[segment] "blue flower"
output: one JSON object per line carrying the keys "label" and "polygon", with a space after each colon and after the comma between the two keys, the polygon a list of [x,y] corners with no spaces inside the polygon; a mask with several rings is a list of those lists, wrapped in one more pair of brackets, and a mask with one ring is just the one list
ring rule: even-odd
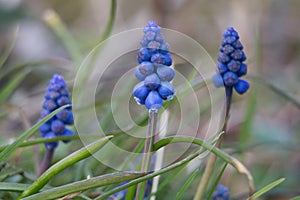
{"label": "blue flower", "polygon": [[229,200],[229,192],[228,188],[227,188],[224,186],[220,184],[219,184],[214,192],[211,200]]}
{"label": "blue flower", "polygon": [[218,61],[217,68],[217,72],[212,78],[213,82],[217,88],[222,86],[227,87],[233,87],[239,94],[243,94],[248,90],[250,86],[248,82],[239,78],[247,74],[247,64],[243,63],[246,59],[246,56],[243,50],[243,46],[240,41],[238,33],[232,27],[228,27],[223,34],[223,39],[217,59]]}
{"label": "blue flower", "polygon": [[141,82],[136,85],[133,90],[133,94],[136,101],[139,104],[145,105],[149,109],[153,109],[157,110],[161,108],[163,104],[163,100],[171,100],[174,96],[174,88],[170,81],[175,77],[175,71],[170,67],[172,64],[172,57],[169,51],[170,48],[168,43],[166,43],[160,27],[153,21],[149,21],[147,26],[143,29],[144,35],[140,43],[142,47],[137,54],[137,59],[139,64],[135,70],[135,75]]}
{"label": "blue flower", "polygon": [[[40,115],[39,121],[43,118],[56,109],[64,105],[72,103],[71,102],[66,82],[62,76],[55,74],[48,84],[46,93],[44,94],[45,99],[43,103],[43,109]],[[73,116],[71,108],[65,108],[41,126],[39,130],[41,137],[47,138],[51,138],[59,136],[70,136],[74,135],[72,130],[66,128],[66,125],[73,125]],[[58,141],[45,143],[45,147],[50,150],[51,149],[55,149],[58,145]],[[62,142],[68,142],[67,140]]]}

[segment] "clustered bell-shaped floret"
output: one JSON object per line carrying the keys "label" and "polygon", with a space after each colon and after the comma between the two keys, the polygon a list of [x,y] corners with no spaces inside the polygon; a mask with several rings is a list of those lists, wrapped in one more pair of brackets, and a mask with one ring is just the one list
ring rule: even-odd
{"label": "clustered bell-shaped floret", "polygon": [[137,54],[137,59],[139,64],[135,70],[135,75],[141,82],[134,87],[133,92],[134,97],[138,104],[145,105],[149,109],[155,109],[157,110],[161,108],[164,100],[171,100],[174,96],[174,88],[170,81],[175,77],[175,71],[170,67],[172,64],[172,57],[169,53],[169,45],[165,41],[163,34],[161,32],[161,28],[153,21],[149,21],[147,26],[143,29],[144,35],[140,43],[142,47]]}
{"label": "clustered bell-shaped floret", "polygon": [[212,199],[210,200],[229,200],[230,195],[229,192],[228,188],[224,186],[221,184],[219,184],[214,192],[212,196]]}
{"label": "clustered bell-shaped floret", "polygon": [[243,50],[243,46],[240,41],[238,33],[231,27],[230,27],[224,32],[223,37],[224,37],[220,49],[220,51],[217,58],[218,62],[217,67],[217,72],[212,78],[213,81],[216,87],[222,87],[220,86],[229,87],[234,87],[236,91],[240,94],[244,93],[248,90],[250,85],[247,81],[240,79],[240,77],[247,74],[247,64],[243,63],[246,59],[246,56]]}
{"label": "clustered bell-shaped floret", "polygon": [[[46,93],[44,94],[45,99],[43,103],[43,109],[40,115],[39,121],[56,109],[64,105],[71,103],[66,83],[63,77],[59,75],[55,74],[48,84]],[[41,137],[47,138],[51,138],[59,136],[70,136],[74,135],[73,131],[65,127],[68,125],[73,125],[73,115],[70,107],[64,109],[58,113],[40,127],[39,130]],[[56,141],[54,142],[49,142],[45,143],[46,148],[50,150],[50,149],[54,149],[58,146],[58,142]],[[64,140],[63,142],[69,142]]]}

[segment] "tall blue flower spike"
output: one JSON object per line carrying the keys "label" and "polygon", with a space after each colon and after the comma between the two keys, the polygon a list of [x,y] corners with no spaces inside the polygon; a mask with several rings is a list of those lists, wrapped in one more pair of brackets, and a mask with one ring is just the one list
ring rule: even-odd
{"label": "tall blue flower spike", "polygon": [[217,72],[212,78],[213,81],[216,87],[222,87],[220,86],[228,87],[232,87],[240,94],[245,93],[249,88],[249,83],[245,80],[239,78],[247,74],[247,65],[243,62],[246,60],[246,56],[243,50],[243,46],[240,41],[238,33],[230,26],[223,34],[223,39],[217,59],[218,61],[217,68]]}
{"label": "tall blue flower spike", "polygon": [[135,75],[141,82],[136,85],[133,90],[133,94],[135,99],[138,104],[145,105],[147,109],[151,110],[152,109],[157,110],[161,108],[163,104],[163,100],[171,100],[174,96],[174,88],[170,81],[175,77],[175,71],[170,67],[172,64],[172,57],[169,53],[169,44],[165,42],[165,40],[160,27],[153,21],[149,21],[147,26],[143,29],[144,35],[140,43],[141,47],[137,54],[137,59],[139,64],[135,70]]}
{"label": "tall blue flower spike", "polygon": [[[64,105],[71,103],[66,83],[63,77],[59,75],[55,74],[48,84],[46,93],[44,94],[45,99],[43,103],[43,109],[40,115],[40,120],[56,109]],[[70,136],[74,135],[72,130],[66,128],[66,125],[73,125],[73,115],[70,107],[64,109],[58,113],[40,127],[39,130],[41,137],[47,138],[51,138],[59,136]],[[45,147],[50,150],[54,149],[58,146],[58,142],[57,141],[53,142],[49,142],[45,143]],[[64,140],[63,142],[69,142]]]}
{"label": "tall blue flower spike", "polygon": [[230,196],[228,188],[224,186],[221,184],[219,184],[214,192],[211,200],[229,200],[229,196]]}

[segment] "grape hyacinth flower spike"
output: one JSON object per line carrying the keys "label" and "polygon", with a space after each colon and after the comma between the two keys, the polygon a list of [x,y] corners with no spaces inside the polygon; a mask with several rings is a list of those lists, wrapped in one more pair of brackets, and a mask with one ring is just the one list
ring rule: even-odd
{"label": "grape hyacinth flower spike", "polygon": [[247,65],[243,62],[246,60],[246,56],[243,50],[243,46],[240,41],[238,33],[230,26],[223,34],[223,40],[221,44],[220,51],[217,58],[218,62],[217,67],[217,72],[212,78],[214,83],[217,88],[223,86],[226,88],[230,88],[234,87],[237,93],[242,94],[246,92],[249,88],[249,83],[245,80],[239,78],[247,74]]}
{"label": "grape hyacinth flower spike", "polygon": [[[55,74],[48,84],[46,93],[44,94],[45,99],[43,103],[43,109],[40,115],[40,120],[56,109],[60,107],[71,103],[66,83],[63,77],[59,75]],[[72,130],[65,127],[69,125],[73,125],[73,116],[72,111],[70,107],[64,109],[58,113],[40,127],[39,130],[40,136],[44,138],[51,138],[59,136],[73,136],[74,134]],[[52,142],[45,142],[46,152],[45,156],[42,166],[41,164],[40,174],[49,167],[55,148],[58,146],[58,141]],[[69,141],[65,140],[62,142],[66,143]]]}
{"label": "grape hyacinth flower spike", "polygon": [[152,109],[157,110],[161,108],[164,100],[171,100],[174,96],[174,88],[170,81],[175,77],[175,71],[170,67],[172,63],[172,57],[169,53],[169,45],[165,41],[164,37],[161,31],[161,27],[157,25],[154,21],[149,21],[147,26],[143,29],[144,35],[140,43],[142,47],[138,50],[137,59],[139,64],[135,70],[135,75],[137,79],[142,81],[136,85],[133,90],[133,94],[135,99],[138,104],[145,105],[148,110]]}
{"label": "grape hyacinth flower spike", "polygon": [[[148,129],[143,152],[144,154],[142,162],[141,171],[145,172],[149,170],[149,164],[152,146],[153,146],[154,137],[156,134],[156,128],[158,111],[163,105],[163,100],[171,100],[174,96],[174,88],[171,82],[175,75],[175,71],[170,67],[172,64],[172,57],[169,51],[169,44],[165,42],[161,27],[157,25],[155,21],[149,21],[147,26],[143,28],[144,35],[141,41],[140,40],[141,47],[138,51],[137,56],[138,65],[135,70],[135,76],[140,82],[133,88],[133,96],[138,104],[143,105],[149,110]],[[137,185],[136,195],[136,199],[140,199],[144,198],[146,188],[141,186],[146,183],[142,183]]]}
{"label": "grape hyacinth flower spike", "polygon": [[[239,39],[239,34],[232,27],[228,27],[223,34],[223,39],[221,43],[220,51],[217,57],[218,62],[217,67],[217,72],[212,78],[213,83],[216,87],[220,87],[224,86],[225,90],[224,113],[224,120],[222,125],[221,130],[225,135],[227,131],[227,122],[229,115],[231,104],[233,89],[234,88],[237,93],[242,94],[248,90],[251,85],[245,80],[239,78],[247,74],[247,65],[243,62],[246,60],[246,56],[243,50],[243,46]],[[210,177],[216,161],[216,156],[214,154],[210,155],[210,156],[204,172],[195,195],[194,200],[199,200],[203,199],[204,193]],[[219,137],[216,143],[216,147],[220,148],[222,141],[222,137]]]}

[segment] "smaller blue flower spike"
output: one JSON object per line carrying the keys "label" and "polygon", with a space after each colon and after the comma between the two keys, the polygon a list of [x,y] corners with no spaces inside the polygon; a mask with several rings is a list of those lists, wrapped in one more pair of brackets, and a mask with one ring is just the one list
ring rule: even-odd
{"label": "smaller blue flower spike", "polygon": [[163,100],[171,100],[174,96],[174,88],[170,81],[174,78],[175,74],[174,69],[170,67],[172,64],[172,57],[169,53],[170,48],[168,43],[166,43],[160,27],[153,21],[149,21],[147,26],[143,29],[144,35],[140,43],[142,47],[137,54],[137,59],[139,64],[135,70],[135,75],[141,82],[136,85],[133,90],[133,94],[135,99],[138,104],[145,105],[147,109],[151,110],[152,109],[157,110],[161,108],[163,104]]}
{"label": "smaller blue flower spike", "polygon": [[218,61],[217,68],[217,72],[212,78],[213,82],[216,87],[233,87],[237,93],[242,94],[248,90],[250,86],[248,82],[239,78],[247,74],[247,64],[243,63],[246,59],[246,56],[243,50],[243,46],[239,40],[239,36],[237,32],[230,26],[223,34],[223,39],[217,59]]}
{"label": "smaller blue flower spike", "polygon": [[[56,109],[64,105],[71,103],[66,83],[63,77],[59,75],[55,74],[49,83],[45,95],[44,94],[45,99],[43,103],[43,109],[40,115],[40,120]],[[41,126],[39,130],[41,137],[47,138],[51,138],[59,136],[70,136],[74,135],[73,131],[66,128],[66,125],[73,125],[73,116],[71,108],[65,108]],[[45,147],[50,150],[54,149],[58,146],[58,142],[58,141],[45,143]],[[64,140],[63,142],[69,142]]]}
{"label": "smaller blue flower spike", "polygon": [[221,184],[219,184],[214,192],[211,200],[229,200],[229,192],[228,188],[224,186]]}

